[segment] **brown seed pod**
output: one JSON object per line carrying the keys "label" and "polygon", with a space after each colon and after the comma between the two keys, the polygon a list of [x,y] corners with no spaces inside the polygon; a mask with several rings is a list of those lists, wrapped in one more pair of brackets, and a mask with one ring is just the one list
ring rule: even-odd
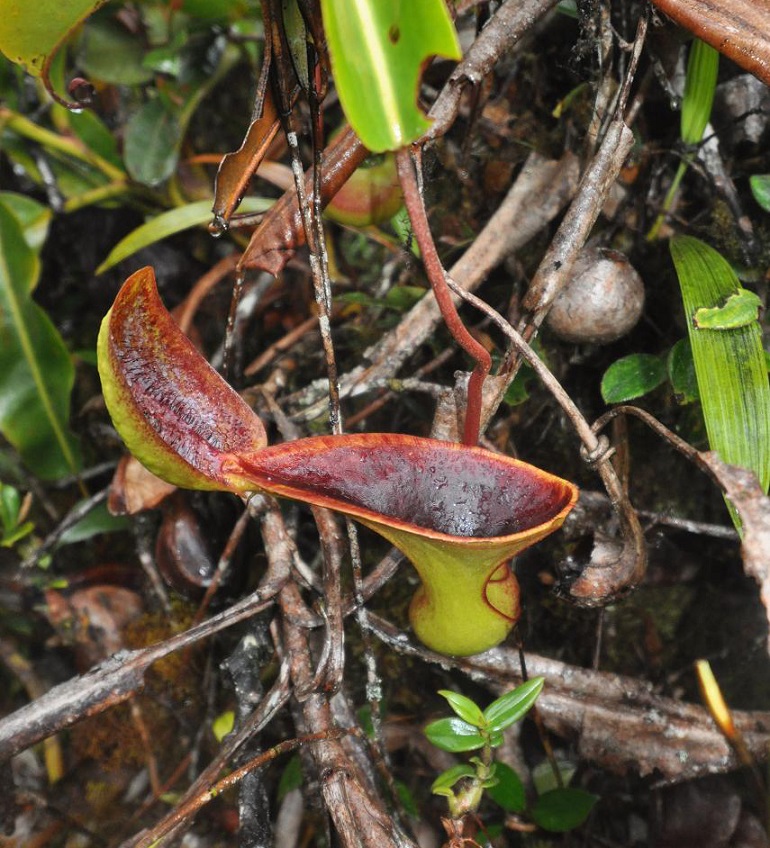
{"label": "brown seed pod", "polygon": [[563,340],[576,343],[606,344],[621,338],[633,328],[641,316],[644,303],[644,286],[640,277],[624,255],[616,251],[590,246],[583,250],[574,267],[574,277],[568,286],[556,299],[545,321],[553,333]]}

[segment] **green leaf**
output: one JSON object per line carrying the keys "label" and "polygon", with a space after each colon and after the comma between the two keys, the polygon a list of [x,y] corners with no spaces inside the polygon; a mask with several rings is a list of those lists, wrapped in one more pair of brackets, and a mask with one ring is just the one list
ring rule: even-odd
{"label": "green leaf", "polygon": [[35,76],[40,76],[49,57],[76,26],[107,0],[24,0],[5,0],[0,18],[0,51],[13,61]]}
{"label": "green leaf", "polygon": [[534,704],[544,685],[544,677],[534,677],[492,702],[484,711],[484,717],[492,731],[502,731],[523,717]]}
{"label": "green leaf", "polygon": [[95,153],[114,167],[123,170],[122,158],[118,150],[116,136],[92,110],[85,110],[78,114],[55,104],[52,110],[60,115],[62,121],[67,123],[75,134],[89,150]]}
{"label": "green leaf", "polygon": [[[710,448],[719,452],[723,461],[754,470],[765,493],[770,482],[770,392],[759,323],[755,320],[744,326],[723,330],[698,328],[692,319],[701,308],[719,307],[732,295],[740,292],[740,284],[731,266],[720,254],[699,240],[684,235],[671,239],[670,248],[681,289],[700,396]],[[735,523],[738,517],[731,511]]]}
{"label": "green leaf", "polygon": [[178,118],[165,98],[156,97],[143,105],[130,119],[126,128],[124,150],[124,159],[126,167],[131,177],[138,182],[150,186],[156,186],[172,175],[176,167],[181,136]]}
{"label": "green leaf", "polygon": [[621,403],[641,396],[651,391],[666,380],[666,366],[660,357],[647,354],[632,354],[616,361],[606,370],[601,383],[601,393],[605,403]]}
{"label": "green leaf", "polygon": [[78,60],[88,78],[118,85],[139,85],[152,79],[153,75],[151,70],[143,66],[144,50],[142,40],[115,19],[106,18],[92,20],[85,28],[79,45]]}
{"label": "green leaf", "polygon": [[217,741],[221,743],[224,738],[233,731],[235,720],[235,713],[231,710],[227,710],[216,717],[212,723],[212,730]]}
{"label": "green leaf", "polygon": [[450,797],[453,795],[452,788],[460,779],[475,776],[476,771],[470,764],[462,763],[451,767],[443,772],[436,778],[431,786],[431,793]]}
{"label": "green leaf", "polygon": [[701,141],[710,117],[717,79],[719,60],[719,53],[712,47],[699,39],[694,39],[689,55],[681,114],[681,137],[685,144],[694,145]]}
{"label": "green leaf", "polygon": [[280,777],[277,792],[278,802],[282,801],[285,796],[291,791],[300,787],[303,782],[303,774],[301,760],[299,755],[294,755],[288,761]]}
{"label": "green leaf", "polygon": [[411,817],[417,820],[420,820],[420,810],[416,800],[410,788],[403,781],[395,780],[395,787],[398,798],[405,812]]}
{"label": "green leaf", "polygon": [[64,343],[48,317],[30,297],[38,278],[39,259],[26,242],[20,224],[11,212],[0,202],[0,431],[19,452],[27,466],[43,479],[55,479],[77,471],[80,466],[79,450],[67,428],[70,396],[74,380],[74,368]]}
{"label": "green leaf", "polygon": [[688,339],[680,339],[671,349],[668,355],[666,363],[670,382],[679,403],[684,404],[690,403],[699,399],[698,387],[692,350]]}
{"label": "green leaf", "polygon": [[0,482],[0,523],[5,534],[14,529],[18,523],[18,519],[21,506],[21,496],[18,490],[14,487]]}
{"label": "green leaf", "polygon": [[598,800],[598,796],[594,795],[583,790],[570,788],[558,788],[550,791],[540,796],[531,810],[531,815],[536,824],[547,831],[556,832],[564,832],[578,827],[584,822]]}
{"label": "green leaf", "polygon": [[421,137],[431,125],[418,106],[418,87],[423,66],[430,57],[438,55],[453,59],[461,59],[459,42],[444,0],[425,0],[395,3],[390,0],[322,0],[321,5],[335,83],[345,115],[366,147],[373,152],[398,149]]}
{"label": "green leaf", "polygon": [[[540,796],[554,789],[569,785],[575,775],[577,768],[574,761],[559,757],[554,763],[546,759],[539,762],[531,770],[530,775],[536,794]],[[554,769],[554,764],[558,773],[558,777]]]}
{"label": "green leaf", "polygon": [[526,796],[524,786],[519,776],[511,767],[504,763],[498,762],[495,766],[495,776],[498,782],[487,790],[489,796],[507,812],[518,813],[522,812],[526,806]]}
{"label": "green leaf", "polygon": [[751,176],[749,181],[751,190],[755,200],[764,210],[770,212],[770,174],[757,174]]}
{"label": "green leaf", "polygon": [[443,750],[456,753],[475,750],[484,746],[486,737],[479,732],[477,728],[456,717],[451,717],[438,720],[429,724],[425,729],[425,733],[431,743]]}
{"label": "green leaf", "polygon": [[[192,227],[206,225],[211,221],[212,200],[203,200],[184,205],[160,214],[134,230],[115,245],[107,257],[97,268],[96,273],[100,274],[142,249],[163,239]],[[275,202],[271,199],[256,197],[243,199],[240,209],[243,213],[253,213],[265,211]]]}
{"label": "green leaf", "polygon": [[485,727],[486,723],[483,712],[479,706],[469,698],[461,694],[448,690],[439,690],[439,694],[446,698],[455,713],[462,719],[469,724],[479,728]]}
{"label": "green leaf", "polygon": [[116,516],[111,514],[108,509],[106,503],[101,503],[88,512],[85,516],[70,527],[63,533],[58,542],[60,546],[81,542],[101,534],[121,531],[130,528],[131,524],[130,519],[125,516]]}
{"label": "green leaf", "polygon": [[412,308],[425,294],[427,289],[419,286],[405,285],[391,287],[384,296],[384,302],[386,306],[401,313],[405,312]]}
{"label": "green leaf", "polygon": [[46,239],[52,214],[50,207],[44,205],[25,195],[9,192],[0,192],[0,204],[4,205],[18,221],[21,226],[26,242],[33,251],[40,251]]}

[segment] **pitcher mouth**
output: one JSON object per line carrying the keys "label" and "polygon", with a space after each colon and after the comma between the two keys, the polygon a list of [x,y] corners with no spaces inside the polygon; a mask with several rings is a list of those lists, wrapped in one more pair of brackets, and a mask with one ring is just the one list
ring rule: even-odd
{"label": "pitcher mouth", "polygon": [[489,451],[430,439],[390,434],[366,434],[315,437],[266,448],[243,459],[242,471],[271,492],[306,500],[437,539],[464,539],[470,545],[487,543],[494,539],[524,535],[545,526],[558,526],[577,498],[574,485],[525,463]]}

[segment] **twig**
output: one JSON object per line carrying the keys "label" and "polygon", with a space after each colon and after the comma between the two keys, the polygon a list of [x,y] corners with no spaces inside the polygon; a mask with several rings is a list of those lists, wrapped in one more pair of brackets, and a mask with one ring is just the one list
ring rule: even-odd
{"label": "twig", "polygon": [[37,564],[48,552],[58,544],[64,534],[99,505],[107,500],[108,494],[108,489],[103,489],[92,496],[77,503],[47,536],[43,541],[22,563],[22,569],[30,568]]}
{"label": "twig", "polygon": [[56,732],[128,699],[143,688],[145,672],[154,662],[227,628],[269,607],[289,576],[288,570],[284,572],[269,571],[260,587],[250,595],[227,610],[198,625],[161,643],[142,649],[119,652],[84,675],[78,676],[55,687],[33,702],[0,720],[0,763]]}
{"label": "twig", "polygon": [[[526,659],[529,675],[546,677],[546,684],[538,699],[538,707],[548,729],[560,737],[575,740],[577,756],[618,774],[634,773],[656,777],[658,784],[675,782],[734,770],[739,764],[730,747],[716,728],[703,707],[656,695],[651,684],[630,677],[584,669],[528,652]],[[458,669],[475,681],[489,687],[498,694],[509,691],[523,679],[517,650],[501,647],[471,658],[452,658],[432,652],[404,637],[404,633],[377,616],[371,615],[374,634],[396,652],[437,665],[445,670]],[[770,712],[736,712],[733,717],[745,736],[750,749],[758,758],[765,759],[770,741]]]}
{"label": "twig", "polygon": [[434,121],[424,140],[434,140],[447,132],[455,120],[459,111],[462,93],[466,85],[478,85],[493,69],[502,55],[508,51],[556,4],[557,0],[506,0],[484,28],[453,72],[430,110],[428,117]]}
{"label": "twig", "polygon": [[[476,289],[490,272],[508,256],[523,246],[563,209],[576,190],[579,172],[578,159],[569,152],[558,161],[548,160],[534,152],[528,157],[521,172],[500,206],[466,252],[449,271],[450,276],[467,291]],[[355,368],[341,379],[341,395],[354,396],[368,391],[371,382],[392,377],[419,345],[428,339],[442,318],[433,293],[429,292],[407,314],[398,325],[364,354],[370,365]],[[303,410],[297,415],[305,421],[317,417],[326,401],[316,402],[318,391],[315,385],[311,385],[289,400]]]}
{"label": "twig", "polygon": [[188,811],[187,804],[206,790],[242,747],[259,732],[266,727],[289,700],[289,686],[288,665],[284,663],[281,667],[278,678],[269,692],[260,702],[248,720],[241,728],[226,737],[216,755],[180,798],[176,806],[150,828],[135,835],[121,844],[120,848],[138,848],[152,844],[162,836],[175,835],[195,811],[195,807]]}
{"label": "twig", "polygon": [[582,249],[601,210],[604,200],[617,177],[634,142],[633,134],[621,119],[614,119],[610,125],[597,154],[581,180],[577,193],[542,260],[523,300],[523,304],[533,315],[518,327],[528,341],[542,323],[552,303],[571,278],[573,265]]}

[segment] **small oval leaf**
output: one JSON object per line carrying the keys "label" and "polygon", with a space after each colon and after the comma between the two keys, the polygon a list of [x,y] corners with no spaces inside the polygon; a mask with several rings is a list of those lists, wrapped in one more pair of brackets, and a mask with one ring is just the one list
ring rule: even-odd
{"label": "small oval leaf", "polygon": [[520,813],[526,808],[526,797],[524,785],[517,773],[505,763],[497,762],[495,766],[495,777],[498,782],[487,790],[490,797],[507,812]]}
{"label": "small oval leaf", "polygon": [[476,728],[459,718],[451,717],[438,720],[429,724],[424,731],[430,742],[437,747],[445,751],[457,753],[475,750],[484,746],[485,738]]}
{"label": "small oval leaf", "polygon": [[452,792],[452,787],[461,779],[467,777],[473,777],[476,773],[475,769],[470,765],[465,763],[453,766],[443,772],[436,778],[431,786],[431,792],[435,794],[451,796]]}
{"label": "small oval leaf", "polygon": [[552,832],[564,832],[580,826],[586,819],[598,800],[598,796],[580,789],[566,788],[559,788],[547,792],[540,796],[531,811],[532,818],[543,829]]}
{"label": "small oval leaf", "polygon": [[643,396],[664,382],[666,378],[666,366],[660,357],[648,354],[632,354],[616,361],[606,370],[601,383],[601,393],[605,403],[622,403]]}
{"label": "small oval leaf", "polygon": [[770,212],[770,174],[756,174],[751,176],[749,181],[752,194],[757,203],[761,206],[763,210]]}
{"label": "small oval leaf", "polygon": [[503,730],[522,718],[535,702],[544,685],[544,678],[536,677],[523,683],[510,692],[505,694],[491,703],[484,711],[484,717],[491,730],[496,731]]}
{"label": "small oval leaf", "polygon": [[698,400],[699,396],[697,380],[691,346],[688,339],[680,339],[671,349],[668,355],[666,364],[670,381],[675,395],[679,403],[686,404]]}
{"label": "small oval leaf", "polygon": [[483,712],[477,704],[469,698],[459,693],[448,690],[439,690],[439,694],[446,698],[453,710],[461,719],[474,726],[480,728],[485,726],[486,722]]}
{"label": "small oval leaf", "polygon": [[178,118],[165,99],[158,97],[143,105],[131,118],[126,126],[124,149],[125,165],[131,177],[138,182],[150,186],[156,186],[172,175],[177,163],[179,146],[182,140]]}

